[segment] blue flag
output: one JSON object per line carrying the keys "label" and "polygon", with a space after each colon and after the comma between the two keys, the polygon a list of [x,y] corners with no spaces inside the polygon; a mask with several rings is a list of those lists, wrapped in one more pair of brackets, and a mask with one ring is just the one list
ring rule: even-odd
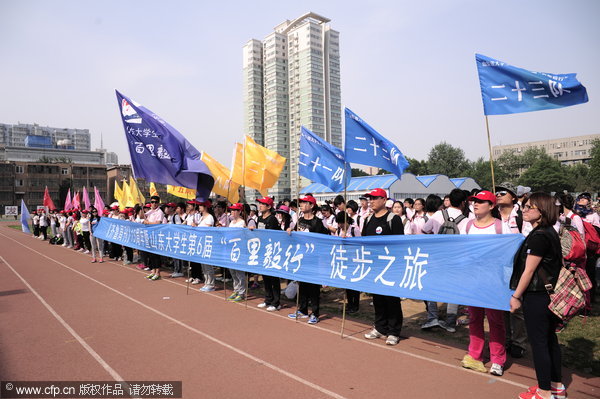
{"label": "blue flag", "polygon": [[576,74],[555,74],[540,72],[535,72],[512,66],[503,62],[480,54],[476,54],[476,60],[482,94],[485,115],[496,115],[518,113],[565,107],[588,102],[587,90],[576,78]]}
{"label": "blue flag", "polygon": [[404,156],[397,146],[382,136],[374,129],[349,109],[345,107],[345,148],[346,162],[352,162],[364,165],[379,167],[392,173],[400,178],[404,171],[409,165]]}
{"label": "blue flag", "polygon": [[179,186],[197,190],[197,200],[207,200],[214,184],[214,179],[209,169],[201,159],[201,153],[188,142],[183,135],[153,112],[138,104],[116,91],[118,101],[135,176],[150,182]]}
{"label": "blue flag", "polygon": [[346,172],[346,165],[344,159],[344,154],[342,150],[325,141],[303,126],[301,129],[300,146],[299,167],[299,174],[313,181],[324,185],[336,192],[341,192],[344,188],[344,183],[348,184],[350,176]]}
{"label": "blue flag", "polygon": [[21,205],[21,219],[22,231],[25,233],[31,234],[31,229],[30,231],[29,225],[30,215],[26,206],[23,199],[22,198]]}

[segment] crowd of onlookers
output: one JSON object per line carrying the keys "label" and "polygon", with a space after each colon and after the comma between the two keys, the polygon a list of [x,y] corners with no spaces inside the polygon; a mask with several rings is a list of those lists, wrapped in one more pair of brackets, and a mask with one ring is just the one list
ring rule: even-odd
{"label": "crowd of onlookers", "polygon": [[[210,265],[165,258],[150,252],[137,251],[114,243],[105,243],[93,236],[93,227],[103,216],[144,224],[184,224],[195,227],[227,227],[309,232],[347,237],[407,234],[522,234],[526,238],[515,257],[510,289],[515,290],[510,302],[511,312],[468,306],[468,319],[460,321],[469,326],[469,350],[462,360],[463,367],[483,372],[488,371],[483,362],[484,343],[484,316],[489,326],[490,374],[503,375],[507,354],[517,358],[522,357],[530,343],[539,385],[522,394],[520,398],[566,398],[566,391],[560,380],[560,351],[555,334],[565,327],[547,311],[548,297],[542,275],[555,282],[563,260],[559,237],[565,225],[575,229],[585,242],[590,228],[600,230],[600,216],[589,192],[575,196],[565,193],[555,194],[531,193],[529,188],[505,183],[495,187],[495,192],[474,190],[470,193],[456,188],[443,198],[433,194],[425,198],[391,200],[385,190],[377,188],[354,200],[339,196],[319,204],[310,193],[292,201],[285,199],[276,204],[270,196],[257,199],[256,204],[248,204],[191,200],[186,202],[160,204],[160,197],[153,196],[148,204],[139,204],[131,208],[123,208],[116,204],[101,209],[37,212],[32,215],[34,236],[47,240],[49,227],[55,244],[91,254],[92,262],[103,262],[105,257],[123,262],[148,271],[147,279],[159,280],[166,265],[173,269],[170,278],[185,278],[190,285],[202,285],[200,292],[214,291],[217,278],[233,281],[233,292],[227,299],[238,303],[246,298],[249,282],[247,272],[223,269],[220,274]],[[367,340],[385,337],[387,345],[396,345],[399,341],[403,318],[401,298],[372,294],[372,303],[375,315],[374,328],[364,336]],[[287,316],[294,319],[305,319],[310,324],[319,323],[321,286],[298,281],[298,308]],[[460,309],[459,304],[446,304],[445,319],[440,318],[438,303],[425,300],[426,320],[420,327],[424,330],[438,328],[451,333],[456,331]],[[257,306],[271,312],[281,310],[282,285],[279,278],[263,275],[264,300]],[[594,285],[587,294],[585,313],[591,310],[597,288],[597,254],[590,252],[575,265],[585,270]],[[359,310],[361,292],[345,290],[347,312],[351,314]],[[250,288],[258,287],[258,276],[253,275]]]}

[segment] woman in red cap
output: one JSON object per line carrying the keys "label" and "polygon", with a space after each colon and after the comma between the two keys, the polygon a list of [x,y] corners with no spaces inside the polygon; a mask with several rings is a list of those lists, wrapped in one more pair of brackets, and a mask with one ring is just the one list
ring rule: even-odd
{"label": "woman in red cap", "polygon": [[[197,223],[198,227],[214,227],[216,220],[211,208],[212,203],[209,199],[198,204],[198,213],[200,217]],[[200,292],[210,292],[215,290],[215,275],[214,266],[202,263],[202,271],[204,278],[204,286],[200,288]]]}
{"label": "woman in red cap", "polygon": [[[293,318],[308,318],[308,324],[315,324],[319,322],[320,310],[320,293],[321,285],[304,282],[299,282],[299,306],[296,312],[289,314],[288,317]],[[323,225],[322,220],[316,217],[317,206],[315,198],[307,194],[306,196],[299,199],[299,205],[303,215],[298,219],[297,226],[297,230],[307,232],[325,234],[329,234],[329,230]],[[309,301],[313,312],[308,316],[308,310]]]}
{"label": "woman in red cap", "polygon": [[[489,344],[491,361],[490,374],[501,376],[506,360],[505,341],[504,312],[500,310],[469,306],[469,336],[470,340],[468,350],[462,361],[462,366],[476,371],[488,372],[483,363],[483,351],[485,343],[484,328],[484,316],[488,318],[489,330]],[[496,197],[493,193],[483,190],[468,199],[473,202],[475,219],[469,220],[466,226],[466,234],[472,235],[491,234],[512,234],[509,226],[493,216],[492,212],[496,205]]]}
{"label": "woman in red cap", "polygon": [[[246,273],[243,271],[229,269],[233,280],[233,293],[227,298],[229,301],[238,302],[244,300],[246,295]],[[243,206],[241,203],[237,203],[230,206],[229,209],[231,213],[231,219],[230,217],[229,227],[234,228],[245,228],[246,224],[244,220],[241,216]]]}

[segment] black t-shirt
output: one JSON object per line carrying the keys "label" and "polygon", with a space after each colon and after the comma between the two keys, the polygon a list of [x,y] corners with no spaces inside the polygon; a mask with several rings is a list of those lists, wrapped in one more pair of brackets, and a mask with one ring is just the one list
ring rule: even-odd
{"label": "black t-shirt", "polygon": [[279,223],[276,217],[272,214],[271,213],[268,217],[264,218],[262,216],[258,218],[258,221],[257,228],[262,229],[281,230],[280,224]]}
{"label": "black t-shirt", "polygon": [[309,220],[302,217],[297,221],[298,231],[312,232],[315,233],[329,234],[329,231],[325,227],[322,220],[316,216]]}
{"label": "black t-shirt", "polygon": [[375,215],[372,215],[365,224],[363,228],[362,235],[363,236],[390,235],[404,235],[404,229],[402,219],[398,215],[394,215],[391,221],[391,228],[387,220],[390,212],[387,212],[386,214],[380,217],[375,217]]}

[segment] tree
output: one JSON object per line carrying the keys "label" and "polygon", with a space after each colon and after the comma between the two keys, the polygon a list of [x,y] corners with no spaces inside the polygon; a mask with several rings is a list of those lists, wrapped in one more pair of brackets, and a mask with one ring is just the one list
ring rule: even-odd
{"label": "tree", "polygon": [[590,167],[588,175],[590,186],[589,188],[594,191],[600,191],[600,138],[593,141],[591,150],[590,151],[591,155],[591,159],[589,162],[589,167]]}
{"label": "tree", "polygon": [[494,165],[495,179],[497,184],[504,182],[509,182],[514,184],[517,180],[519,176],[522,163],[523,163],[521,157],[513,152],[503,152],[498,158],[494,160]]}
{"label": "tree", "polygon": [[351,177],[359,177],[364,176],[368,176],[370,175],[361,169],[357,168],[351,168]]}
{"label": "tree", "polygon": [[460,177],[466,175],[470,170],[470,166],[468,161],[465,157],[463,150],[446,143],[445,141],[433,147],[429,152],[427,161],[428,171],[429,174],[443,174],[452,177]]}
{"label": "tree", "polygon": [[589,180],[590,169],[587,165],[579,163],[580,164],[576,164],[568,166],[564,166],[563,168],[568,175],[571,182],[573,182],[575,192],[589,191],[592,185],[592,181]]}
{"label": "tree", "polygon": [[533,163],[530,168],[525,171],[519,180],[519,184],[531,187],[533,191],[556,192],[561,192],[564,190],[573,191],[575,185],[566,172],[565,168],[561,167],[560,162],[545,154],[545,155]]}
{"label": "tree", "polygon": [[[483,188],[492,191],[492,182],[491,169],[489,161],[481,157],[470,165],[470,171],[467,175],[472,178]],[[509,176],[499,164],[494,161],[494,179],[496,186],[503,182],[510,181]]]}
{"label": "tree", "polygon": [[381,168],[380,167],[376,175],[385,175],[390,174],[392,173],[386,170]]}
{"label": "tree", "polygon": [[420,161],[416,159],[411,158],[407,158],[408,163],[409,161],[409,167],[404,171],[407,173],[411,173],[415,175],[427,175],[429,174],[427,161],[425,160]]}

